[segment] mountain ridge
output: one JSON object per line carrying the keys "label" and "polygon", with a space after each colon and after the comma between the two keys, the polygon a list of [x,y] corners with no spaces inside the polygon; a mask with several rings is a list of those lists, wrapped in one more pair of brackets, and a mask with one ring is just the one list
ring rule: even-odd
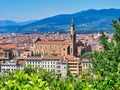
{"label": "mountain ridge", "polygon": [[29,24],[27,24],[20,26],[16,26],[15,25],[14,30],[9,28],[11,26],[7,27],[2,27],[2,29],[0,27],[0,32],[1,32],[3,28],[4,29],[6,29],[6,31],[20,33],[33,33],[50,32],[57,32],[64,33],[69,32],[71,21],[71,20],[73,17],[75,22],[76,28],[76,32],[79,33],[92,33],[103,32],[103,31],[107,32],[111,32],[111,33],[113,32],[113,28],[111,26],[111,22],[114,18],[115,20],[118,19],[120,16],[120,9],[116,9],[110,8],[112,9],[104,9],[98,10],[92,9],[86,10],[79,12],[78,12],[71,14],[63,14],[57,15],[50,17],[45,18],[40,20],[38,20]]}

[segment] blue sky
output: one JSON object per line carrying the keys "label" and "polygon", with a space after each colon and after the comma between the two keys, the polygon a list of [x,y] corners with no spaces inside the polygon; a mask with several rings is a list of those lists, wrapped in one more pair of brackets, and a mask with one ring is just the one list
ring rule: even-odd
{"label": "blue sky", "polygon": [[84,10],[91,9],[102,9],[115,8],[120,9],[120,1],[118,0],[0,0],[0,20],[13,20],[19,22],[29,20],[36,20],[52,16],[59,14],[69,14],[77,12]]}

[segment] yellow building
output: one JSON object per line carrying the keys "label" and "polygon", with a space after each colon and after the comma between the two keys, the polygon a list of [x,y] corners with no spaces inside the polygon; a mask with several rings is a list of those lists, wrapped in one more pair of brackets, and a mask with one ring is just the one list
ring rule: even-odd
{"label": "yellow building", "polygon": [[68,55],[67,57],[66,55],[67,65],[70,70],[73,76],[74,75],[80,75],[80,74],[79,70],[80,72],[79,68],[80,58],[76,57],[69,55],[71,56]]}

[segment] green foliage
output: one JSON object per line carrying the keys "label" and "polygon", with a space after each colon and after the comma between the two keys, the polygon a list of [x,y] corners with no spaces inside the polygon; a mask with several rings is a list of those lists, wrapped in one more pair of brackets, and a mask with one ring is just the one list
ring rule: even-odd
{"label": "green foliage", "polygon": [[119,89],[120,83],[119,84],[120,76],[120,71],[119,73],[120,66],[119,68],[120,60],[120,19],[116,20],[114,20],[112,21],[112,25],[115,31],[113,36],[110,43],[109,41],[108,43],[108,37],[103,33],[101,33],[100,39],[100,43],[103,47],[104,50],[100,52],[94,51],[96,52],[88,53],[85,54],[81,57],[84,58],[88,58],[92,64],[92,72],[91,72],[95,77],[95,82],[94,80],[93,82],[91,77],[90,80],[92,84],[92,88],[96,89],[105,90],[119,90],[120,88]]}
{"label": "green foliage", "polygon": [[37,89],[42,90],[49,90],[48,85],[49,84],[45,81],[43,81],[37,77],[39,76],[35,74],[30,73],[32,74],[29,75],[27,74],[23,71],[18,71],[20,72],[16,72],[12,77],[12,79],[10,79],[4,82],[1,82],[0,85],[1,90],[39,90]]}
{"label": "green foliage", "polygon": [[[68,76],[67,78],[61,79],[60,78],[61,75],[59,74],[56,75],[41,68],[33,68],[29,66],[30,67],[25,67],[27,68],[35,70],[36,71],[31,71],[31,74],[25,71],[29,69],[25,69],[21,71],[17,71],[13,73],[5,74],[0,74],[0,90],[115,90],[120,89],[120,75],[120,71],[112,73],[108,73],[108,75],[103,77],[100,73],[94,76],[95,75],[89,75],[89,76],[83,73],[83,75],[81,76],[76,77],[72,76],[73,77]],[[119,66],[120,68],[120,65]]]}
{"label": "green foliage", "polygon": [[101,45],[103,46],[104,50],[111,50],[112,46],[113,48],[113,43],[108,42],[108,37],[103,33],[101,33],[100,40]]}
{"label": "green foliage", "polygon": [[112,25],[115,31],[115,33],[113,37],[113,39],[117,45],[120,45],[120,17],[118,20],[114,20],[112,21]]}
{"label": "green foliage", "polygon": [[72,77],[72,74],[69,68],[67,68],[67,75],[68,77]]}
{"label": "green foliage", "polygon": [[113,29],[114,27],[115,32],[112,38],[111,42],[108,42],[108,37],[103,33],[101,33],[100,40],[101,45],[102,45],[104,50],[100,52],[94,51],[96,52],[88,53],[87,53],[82,56],[83,58],[87,58],[91,60],[90,61],[93,65],[92,69],[92,73],[96,74],[100,74],[99,73],[103,76],[107,76],[109,72],[110,73],[113,73],[118,71],[118,63],[120,63],[120,18],[117,22],[117,20],[113,20],[112,23]]}
{"label": "green foliage", "polygon": [[93,53],[89,52],[88,52],[84,54],[83,53],[81,60],[85,58],[89,59],[93,57]]}

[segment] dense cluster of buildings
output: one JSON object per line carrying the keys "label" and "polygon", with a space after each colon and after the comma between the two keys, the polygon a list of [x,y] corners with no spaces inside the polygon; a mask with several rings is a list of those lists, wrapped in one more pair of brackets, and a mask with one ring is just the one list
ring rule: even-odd
{"label": "dense cluster of buildings", "polygon": [[91,67],[91,62],[90,64],[89,60],[80,60],[80,58],[84,53],[96,50],[102,50],[102,48],[99,43],[99,34],[93,34],[95,35],[89,34],[91,35],[77,34],[76,36],[76,34],[74,22],[73,19],[71,25],[70,30],[70,34],[58,34],[60,33],[52,34],[10,34],[6,34],[6,36],[0,35],[0,68],[1,72],[6,73],[17,70],[17,69],[20,70],[24,68],[26,66],[30,65],[33,67],[41,67],[47,70],[48,71],[53,71],[56,73],[61,73],[63,78],[64,77],[67,75],[67,68],[69,68],[69,69],[73,75],[81,75],[83,70],[89,67]]}

